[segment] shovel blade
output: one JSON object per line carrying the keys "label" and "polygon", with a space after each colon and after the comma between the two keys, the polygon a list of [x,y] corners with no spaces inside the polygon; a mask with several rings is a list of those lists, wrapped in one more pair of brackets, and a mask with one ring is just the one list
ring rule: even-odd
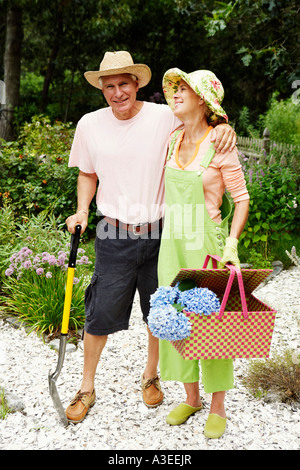
{"label": "shovel blade", "polygon": [[50,393],[54,406],[56,409],[58,413],[60,419],[63,425],[66,427],[68,426],[68,420],[63,406],[59,396],[57,388],[56,383],[49,371],[48,379],[49,385],[49,389]]}
{"label": "shovel blade", "polygon": [[65,354],[67,335],[61,335],[60,340],[59,352],[57,366],[55,372],[51,374],[49,370],[48,379],[49,391],[54,405],[64,426],[68,426],[68,420],[66,414],[59,396],[57,388],[56,381],[59,375],[63,364]]}

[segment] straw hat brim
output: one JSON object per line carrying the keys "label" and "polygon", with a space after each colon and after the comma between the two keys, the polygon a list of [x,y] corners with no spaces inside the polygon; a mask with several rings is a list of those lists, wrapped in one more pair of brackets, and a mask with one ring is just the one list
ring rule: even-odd
{"label": "straw hat brim", "polygon": [[132,74],[137,76],[139,84],[139,88],[146,86],[150,82],[151,78],[151,70],[147,65],[143,64],[132,64],[134,65],[129,65],[119,68],[113,68],[108,70],[100,71],[101,70],[95,71],[88,71],[84,73],[84,76],[89,83],[96,88],[101,89],[100,83],[99,82],[99,78],[105,76],[123,74]]}

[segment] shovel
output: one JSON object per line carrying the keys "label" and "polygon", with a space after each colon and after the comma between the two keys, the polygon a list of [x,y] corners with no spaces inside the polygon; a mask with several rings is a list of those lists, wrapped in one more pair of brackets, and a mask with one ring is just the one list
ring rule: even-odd
{"label": "shovel", "polygon": [[75,271],[76,259],[80,236],[81,230],[81,226],[77,225],[75,229],[75,234],[71,238],[71,243],[68,267],[66,288],[65,295],[63,314],[59,348],[58,360],[56,370],[52,375],[49,370],[48,379],[49,389],[52,400],[62,422],[66,426],[68,426],[68,421],[58,393],[56,381],[61,371],[63,365],[65,354],[69,322],[74,275]]}

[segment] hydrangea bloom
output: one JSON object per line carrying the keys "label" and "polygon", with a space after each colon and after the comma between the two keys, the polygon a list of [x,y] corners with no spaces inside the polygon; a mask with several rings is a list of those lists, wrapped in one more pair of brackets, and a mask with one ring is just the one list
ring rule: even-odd
{"label": "hydrangea bloom", "polygon": [[178,302],[185,306],[185,310],[198,314],[209,315],[213,312],[218,312],[220,309],[220,302],[216,294],[207,288],[194,287],[196,288],[180,292]]}
{"label": "hydrangea bloom", "polygon": [[189,320],[182,310],[193,312],[197,314],[209,315],[213,312],[218,312],[220,308],[220,302],[215,293],[207,288],[196,287],[182,291],[177,286],[173,287],[169,286],[165,287],[159,287],[151,297],[150,304],[151,308],[148,317],[148,326],[153,335],[158,338],[173,341],[184,339],[190,336],[192,326]]}
{"label": "hydrangea bloom", "polygon": [[178,288],[169,286],[163,287],[165,286],[160,286],[156,291],[155,293],[151,295],[150,301],[150,305],[154,307],[155,306],[157,306],[167,304],[171,304],[175,303],[178,296]]}
{"label": "hydrangea bloom", "polygon": [[151,308],[148,317],[148,324],[149,328],[154,336],[163,339],[167,340],[172,341],[180,340],[190,336],[192,327],[187,317],[182,312],[178,312],[172,305],[168,304],[161,304],[160,306],[156,306]]}

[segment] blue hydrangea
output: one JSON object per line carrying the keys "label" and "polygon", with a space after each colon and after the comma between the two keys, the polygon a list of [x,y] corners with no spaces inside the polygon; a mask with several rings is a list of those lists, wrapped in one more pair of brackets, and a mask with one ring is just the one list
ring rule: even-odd
{"label": "blue hydrangea", "polygon": [[171,304],[175,303],[177,298],[178,298],[179,292],[177,287],[165,286],[160,286],[156,291],[155,293],[151,295],[150,301],[150,305],[153,307],[163,305]]}
{"label": "blue hydrangea", "polygon": [[185,310],[198,314],[209,315],[213,312],[218,312],[220,309],[220,302],[216,294],[207,288],[194,287],[195,288],[181,292],[180,293],[177,301],[185,306]]}
{"label": "blue hydrangea", "polygon": [[150,330],[154,336],[164,340],[173,341],[184,339],[190,336],[192,326],[190,322],[183,312],[178,312],[171,304],[162,304],[151,308],[148,317],[148,325]]}

